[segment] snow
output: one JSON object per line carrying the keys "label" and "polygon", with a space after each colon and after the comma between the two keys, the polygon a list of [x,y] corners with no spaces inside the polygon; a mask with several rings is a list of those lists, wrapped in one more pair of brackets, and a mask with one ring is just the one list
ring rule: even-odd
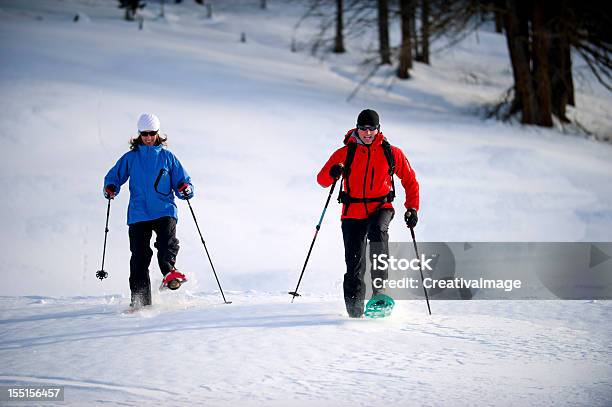
{"label": "snow", "polygon": [[0,383],[31,383],[65,385],[65,405],[80,405],[103,401],[112,404],[140,405],[151,403],[169,405],[338,405],[365,406],[381,403],[388,405],[448,405],[455,404],[486,405],[609,405],[612,392],[610,348],[612,341],[610,324],[600,324],[612,317],[610,302],[556,301],[437,301],[432,304],[433,316],[428,315],[423,301],[398,301],[393,317],[382,320],[348,320],[343,313],[341,300],[311,295],[288,305],[287,295],[251,292],[232,292],[233,305],[223,305],[217,294],[197,293],[175,298],[158,298],[152,309],[135,314],[122,314],[127,302],[114,296],[73,298],[1,297],[3,334],[0,343],[0,356],[3,361]]}
{"label": "snow", "polygon": [[[473,111],[485,101],[492,102],[503,93],[511,79],[503,37],[485,31],[467,38],[459,47],[432,54],[432,67],[415,65],[414,80],[398,84],[382,71],[348,103],[343,102],[362,78],[358,51],[321,61],[288,50],[289,38],[305,36],[309,30],[293,28],[303,9],[297,4],[273,4],[266,12],[247,1],[215,5],[215,18],[206,20],[197,4],[165,4],[166,19],[158,19],[155,2],[146,7],[144,31],[121,19],[120,9],[101,1],[36,2],[4,1],[0,44],[5,62],[0,69],[3,99],[1,113],[5,154],[1,184],[12,196],[0,203],[2,213],[8,214],[0,240],[5,250],[0,271],[3,276],[15,269],[27,273],[28,279],[12,279],[0,288],[2,295],[91,295],[124,292],[129,255],[125,219],[128,196],[127,189],[112,203],[106,267],[111,277],[101,285],[93,276],[100,265],[105,207],[100,191],[103,176],[125,150],[140,112],[153,111],[161,118],[163,131],[169,135],[169,145],[192,175],[198,195],[193,201],[194,210],[223,282],[234,290],[283,290],[294,283],[326,196],[313,179],[363,107],[379,109],[386,137],[405,151],[421,182],[422,204],[417,238],[423,241],[609,241],[612,222],[610,145],[545,130],[483,120]],[[343,265],[338,204],[331,202],[303,288],[315,292],[336,292]],[[207,278],[205,289],[212,283],[196,229],[185,205],[181,205],[178,232],[181,247],[178,268]],[[604,97],[594,81],[577,93],[586,103]],[[391,223],[391,240],[410,239],[399,221]],[[76,12],[87,14],[90,21],[73,23],[72,18]],[[600,117],[598,125],[612,127],[609,115]],[[484,78],[474,83],[463,80],[468,74]],[[242,31],[247,32],[247,44],[238,42]],[[401,209],[402,190],[397,200]]]}
{"label": "snow", "polygon": [[[612,398],[610,303],[567,301],[433,301],[431,318],[423,301],[399,301],[393,317],[383,321],[347,320],[340,297],[344,266],[338,204],[332,199],[300,290],[305,295],[292,304],[285,292],[294,288],[327,194],[314,178],[363,107],[378,109],[386,137],[406,153],[420,180],[422,201],[416,237],[421,241],[609,241],[612,237],[612,146],[559,128],[541,129],[483,119],[482,107],[496,102],[512,82],[504,37],[485,30],[470,35],[454,48],[445,48],[445,39],[433,44],[432,66],[415,65],[412,80],[399,83],[384,67],[349,102],[345,101],[368,71],[358,63],[371,42],[351,37],[346,55],[330,55],[324,61],[288,50],[293,37],[303,50],[307,36],[318,28],[310,21],[294,28],[304,9],[299,2],[271,2],[264,12],[255,0],[215,1],[213,19],[205,19],[205,9],[190,1],[165,3],[165,18],[158,18],[159,4],[151,1],[143,11],[145,29],[124,21],[115,1],[89,0],[0,1],[0,139],[3,145],[0,186],[6,193],[0,204],[2,216],[0,278],[0,383],[66,384],[66,405],[79,405],[105,401],[113,404],[230,405],[332,405],[467,404],[481,405],[562,404],[609,405]],[[140,112],[156,112],[170,141],[169,146],[193,177],[197,195],[191,202],[230,305],[223,305],[187,205],[179,202],[179,269],[189,276],[189,286],[177,293],[155,294],[153,309],[127,316],[129,248],[125,223],[129,194],[126,187],[112,203],[105,268],[110,277],[102,283],[94,277],[101,261],[106,203],[101,193],[103,175],[126,150]],[[575,67],[577,105],[568,115],[601,136],[612,135],[611,97],[577,59]],[[390,239],[398,242],[411,239],[401,222],[403,191],[399,191]],[[157,265],[151,267],[153,287],[162,280]]]}

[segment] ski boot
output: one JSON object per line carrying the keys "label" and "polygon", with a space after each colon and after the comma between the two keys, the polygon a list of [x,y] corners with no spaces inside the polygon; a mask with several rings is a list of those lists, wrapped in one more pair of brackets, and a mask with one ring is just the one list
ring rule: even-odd
{"label": "ski boot", "polygon": [[185,275],[179,272],[175,268],[165,275],[165,276],[159,289],[163,289],[167,288],[171,290],[177,290],[183,283],[187,281]]}
{"label": "ski boot", "polygon": [[355,298],[351,298],[345,297],[345,303],[347,312],[350,318],[354,318],[358,319],[363,317],[364,305],[363,301]]}
{"label": "ski boot", "polygon": [[151,292],[146,292],[131,293],[131,301],[129,305],[129,309],[123,312],[127,314],[134,313],[147,307],[150,307],[152,303],[151,298]]}

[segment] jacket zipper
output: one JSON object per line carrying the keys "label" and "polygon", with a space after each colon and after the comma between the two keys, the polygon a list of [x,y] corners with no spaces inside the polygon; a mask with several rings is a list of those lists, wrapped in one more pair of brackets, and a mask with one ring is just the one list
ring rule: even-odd
{"label": "jacket zipper", "polygon": [[373,189],[373,183],[374,177],[375,167],[372,168],[371,180],[370,187],[370,191],[374,190]]}
{"label": "jacket zipper", "polygon": [[[144,203],[145,211],[148,216],[149,212],[148,203],[149,199],[148,197],[149,193],[148,189],[148,185],[144,184],[144,197],[145,195]],[[145,149],[144,159],[145,163],[144,163],[143,167],[146,168],[147,174],[149,171],[149,155],[150,151],[147,145]]]}
{"label": "jacket zipper", "polygon": [[366,145],[368,153],[368,156],[366,165],[366,169],[364,175],[363,187],[363,191],[364,207],[366,212],[366,216],[370,215],[369,214],[369,213],[366,200],[367,176],[369,168],[370,154],[370,145]]}

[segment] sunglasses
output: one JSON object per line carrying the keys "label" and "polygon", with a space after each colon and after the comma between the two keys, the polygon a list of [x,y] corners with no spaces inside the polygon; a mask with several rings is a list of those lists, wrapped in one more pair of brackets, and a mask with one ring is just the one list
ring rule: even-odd
{"label": "sunglasses", "polygon": [[374,131],[379,129],[379,126],[359,126],[358,124],[357,129],[364,131]]}
{"label": "sunglasses", "polygon": [[152,137],[157,135],[158,133],[158,131],[142,131],[139,133],[141,137]]}

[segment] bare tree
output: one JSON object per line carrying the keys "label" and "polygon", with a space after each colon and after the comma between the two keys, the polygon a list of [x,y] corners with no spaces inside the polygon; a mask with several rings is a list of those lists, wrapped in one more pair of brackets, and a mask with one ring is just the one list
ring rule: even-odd
{"label": "bare tree", "polygon": [[411,3],[415,0],[399,0],[401,25],[401,42],[399,54],[399,65],[397,71],[397,77],[401,79],[406,79],[410,78],[409,70],[412,69],[412,28],[411,26],[413,22],[412,15],[413,7]]}
{"label": "bare tree", "polygon": [[[595,76],[607,89],[612,90],[612,62],[610,56],[612,49],[612,38],[609,33],[610,16],[605,9],[593,8],[589,2],[579,3],[562,0],[555,2],[548,0],[537,0],[533,2],[525,2],[506,0],[506,34],[515,77],[515,98],[511,112],[521,111],[523,123],[551,127],[553,114],[563,122],[569,121],[566,115],[566,105],[575,105],[572,69],[571,48],[576,49],[582,56]],[[521,30],[518,37],[512,24],[514,17],[518,17]],[[517,43],[524,43],[525,64]]]}
{"label": "bare tree", "polygon": [[550,61],[549,68],[549,73],[551,85],[551,104],[552,113],[563,122],[570,122],[566,115],[566,106],[574,104],[573,80],[571,71],[572,67],[570,42],[568,36],[568,31],[565,26],[565,17],[567,0],[561,0],[558,8],[554,10],[555,15],[551,16],[551,22],[550,26],[551,34],[551,43],[549,57]]}
{"label": "bare tree", "polygon": [[379,45],[380,61],[381,65],[387,64],[391,64],[390,54],[389,35],[389,21],[388,0],[377,0],[378,8],[378,21],[379,41]]}
{"label": "bare tree", "polygon": [[139,8],[142,9],[147,5],[144,1],[136,0],[119,0],[119,8],[125,8],[125,14],[124,18],[128,21],[132,21],[135,19],[136,13]]}
{"label": "bare tree", "polygon": [[412,48],[413,56],[415,59],[419,57],[420,51],[419,36],[417,35],[416,20],[416,0],[411,0],[408,5],[408,10],[410,21],[410,33],[412,40]]}
{"label": "bare tree", "polygon": [[565,25],[569,25],[570,43],[574,49],[578,51],[600,83],[609,90],[612,91],[612,37],[610,29],[612,25],[612,17],[610,7],[602,7],[598,4],[593,2],[572,2],[567,17],[574,23]]}
{"label": "bare tree", "polygon": [[532,55],[533,75],[537,104],[535,124],[546,127],[552,127],[551,94],[551,89],[549,71],[550,38],[552,37],[550,29],[550,9],[545,5],[546,0],[534,0],[532,4],[532,12],[531,16],[532,30]]}
{"label": "bare tree", "polygon": [[336,53],[343,53],[345,52],[343,32],[344,28],[343,19],[343,0],[336,0],[336,32],[334,45],[333,52]]}
{"label": "bare tree", "polygon": [[527,12],[526,7],[522,4],[518,4],[511,0],[507,0],[507,10],[505,16],[505,26],[507,42],[514,76],[514,87],[516,95],[511,112],[522,110],[522,122],[526,124],[531,124],[535,123],[536,110],[535,92],[533,86],[533,81],[531,75],[531,60],[529,52],[529,30]]}
{"label": "bare tree", "polygon": [[504,17],[503,10],[505,9],[504,4],[504,0],[494,0],[493,5],[493,11],[495,23],[495,30],[498,34],[503,32],[504,21]]}
{"label": "bare tree", "polygon": [[[377,2],[370,0],[341,0],[342,7],[339,7],[340,0],[307,0],[307,9],[293,29],[297,32],[305,20],[318,20],[319,29],[317,33],[311,36],[309,43],[311,54],[323,57],[330,52],[335,52],[336,45],[340,43],[339,38],[346,52],[346,40],[350,38],[361,38],[365,32],[378,29],[378,20],[371,17],[378,10]],[[338,14],[341,9],[343,14]],[[333,30],[333,34],[329,33]]]}
{"label": "bare tree", "polygon": [[[378,30],[378,55],[365,54],[363,66],[371,68],[353,94],[373,76],[381,65],[391,63],[391,50],[389,42],[389,19],[398,16],[401,26],[401,42],[397,48],[398,64],[396,75],[401,78],[409,78],[413,55],[407,50],[416,50],[416,60],[429,63],[429,43],[443,35],[449,40],[445,47],[450,48],[485,23],[495,22],[497,32],[504,32],[509,53],[514,83],[506,93],[507,97],[497,108],[496,113],[503,107],[503,119],[519,114],[523,123],[551,127],[554,117],[567,122],[566,106],[575,104],[572,70],[572,52],[580,54],[597,79],[608,89],[612,90],[612,39],[609,28],[612,24],[608,8],[596,6],[588,2],[576,2],[569,0],[535,0],[528,2],[517,0],[457,0],[450,2],[446,0],[311,0],[310,15],[320,19],[321,30],[313,44],[312,51],[324,49],[328,52],[343,49],[346,38],[361,38],[365,31]],[[420,35],[416,35],[415,15],[420,18]],[[335,26],[335,36],[324,34]],[[372,16],[375,11],[379,14],[375,22]],[[418,13],[413,11],[418,4]],[[397,8],[389,12],[389,7]]]}
{"label": "bare tree", "polygon": [[430,25],[429,17],[430,9],[430,4],[429,0],[421,0],[421,36],[420,43],[421,47],[419,52],[417,54],[416,60],[425,64],[429,64],[429,59]]}
{"label": "bare tree", "polygon": [[[544,126],[553,126],[553,115],[563,122],[569,122],[566,112],[566,105],[575,105],[574,88],[572,73],[572,49],[578,52],[596,77],[607,89],[612,90],[612,39],[609,28],[612,24],[609,8],[596,6],[590,2],[575,2],[568,0],[536,0],[529,2],[517,0],[459,0],[451,2],[440,0],[429,0],[433,5],[431,33],[437,36],[445,34],[456,42],[466,33],[488,19],[487,15],[494,17],[497,27],[496,31],[505,31],[514,80],[513,86],[507,94],[511,98],[504,119],[520,112],[522,123]],[[499,109],[505,101],[494,110],[496,115]],[[504,23],[499,27],[500,18]]]}

